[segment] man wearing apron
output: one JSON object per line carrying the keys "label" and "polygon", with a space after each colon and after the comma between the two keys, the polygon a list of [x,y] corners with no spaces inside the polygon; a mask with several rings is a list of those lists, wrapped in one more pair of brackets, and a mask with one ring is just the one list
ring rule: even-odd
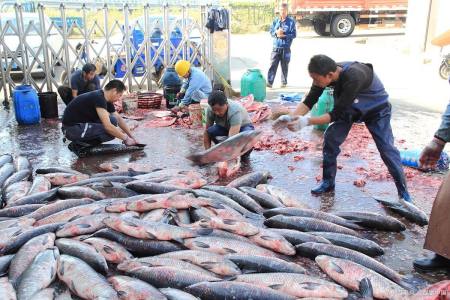
{"label": "man wearing apron", "polygon": [[[337,157],[340,152],[340,146],[345,140],[354,122],[364,122],[372,136],[383,161],[387,167],[395,182],[399,197],[407,201],[412,201],[408,192],[399,152],[394,145],[394,139],[390,123],[391,115],[391,106],[388,100],[389,96],[385,90],[383,84],[373,70],[372,65],[356,62],[348,62],[338,63],[324,55],[316,55],[311,58],[308,67],[309,74],[313,80],[313,84],[308,94],[303,102],[299,104],[292,115],[281,116],[274,124],[275,129],[286,126],[292,131],[297,131],[307,126],[331,123],[324,134],[323,157],[323,181],[310,192],[317,195],[334,190],[337,167]],[[329,113],[316,117],[305,116],[317,102],[322,93],[326,87],[334,87],[334,109]]]}

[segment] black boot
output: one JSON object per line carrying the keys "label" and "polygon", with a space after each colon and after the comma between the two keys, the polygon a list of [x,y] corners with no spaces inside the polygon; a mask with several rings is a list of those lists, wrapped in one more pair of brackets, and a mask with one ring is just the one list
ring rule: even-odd
{"label": "black boot", "polygon": [[334,181],[328,180],[322,180],[320,184],[316,187],[311,190],[311,193],[317,195],[318,195],[329,192],[334,191],[335,186]]}
{"label": "black boot", "polygon": [[425,272],[449,269],[450,271],[450,260],[444,257],[437,254],[436,253],[433,257],[429,258],[418,259],[413,262],[413,265],[416,270],[419,271]]}

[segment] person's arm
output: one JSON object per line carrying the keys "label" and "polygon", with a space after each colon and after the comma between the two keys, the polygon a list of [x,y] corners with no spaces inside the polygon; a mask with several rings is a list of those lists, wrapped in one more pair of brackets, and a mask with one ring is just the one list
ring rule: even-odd
{"label": "person's arm", "polygon": [[307,94],[304,101],[298,104],[295,110],[291,115],[294,116],[303,116],[307,114],[317,102],[319,98],[322,94],[324,90],[325,89],[314,85],[312,85],[309,92]]}
{"label": "person's arm", "polygon": [[116,112],[113,113],[113,114],[116,119],[117,119],[119,128],[121,128],[130,138],[134,139],[134,137],[131,132],[131,131],[126,123],[120,115]]}
{"label": "person's arm", "polygon": [[229,120],[230,127],[228,135],[230,137],[239,133],[241,128],[242,122],[242,116],[240,111],[238,111],[232,115]]}
{"label": "person's arm", "polygon": [[205,128],[203,136],[203,141],[205,150],[209,149],[211,146],[211,139],[209,136],[208,132],[207,132],[209,127],[213,126],[214,122],[214,116],[212,111],[210,107],[208,107],[206,113],[206,121]]}
{"label": "person's arm", "polygon": [[185,105],[189,104],[193,92],[200,89],[203,83],[200,76],[192,76],[189,80],[189,84],[184,95],[183,99],[181,99],[181,103],[182,103]]}
{"label": "person's arm", "polygon": [[275,19],[275,22],[274,20],[270,29],[270,35],[275,38],[276,36],[277,38],[276,31],[277,31],[276,26],[277,22]]}
{"label": "person's arm", "polygon": [[293,40],[292,39],[296,38],[296,29],[295,20],[291,19],[289,20],[292,20],[289,25],[288,31],[286,32],[284,32],[284,38]]}
{"label": "person's arm", "polygon": [[110,122],[110,118],[109,113],[106,109],[100,107],[96,107],[96,110],[100,120],[105,129],[106,132],[111,135],[124,141],[127,139],[128,135],[124,133]]}
{"label": "person's arm", "polygon": [[211,149],[211,138],[210,138],[208,133],[207,131],[208,127],[206,127],[203,134],[203,142],[205,150],[209,149],[210,147]]}
{"label": "person's arm", "polygon": [[72,96],[73,98],[77,97],[78,93],[78,90],[74,89],[72,89]]}
{"label": "person's arm", "polygon": [[229,130],[228,136],[230,137],[240,133],[241,125],[242,124],[238,124],[238,125],[231,126]]}
{"label": "person's arm", "polygon": [[72,74],[72,76],[70,78],[72,92],[72,96],[73,98],[77,97],[79,88],[78,83],[78,81],[76,77],[76,74]]}

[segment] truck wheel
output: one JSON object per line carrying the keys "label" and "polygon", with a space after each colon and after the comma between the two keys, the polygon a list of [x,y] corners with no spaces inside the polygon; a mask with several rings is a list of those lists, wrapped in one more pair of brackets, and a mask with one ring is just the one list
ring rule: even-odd
{"label": "truck wheel", "polygon": [[442,79],[446,80],[449,79],[450,73],[450,68],[444,63],[446,62],[442,62],[439,69],[439,73]]}
{"label": "truck wheel", "polygon": [[314,30],[318,35],[323,36],[329,36],[330,34],[330,32],[326,32],[326,23],[322,20],[315,19],[314,21],[313,19],[313,26]]}
{"label": "truck wheel", "polygon": [[355,21],[353,17],[349,14],[341,14],[334,16],[332,21],[330,31],[331,29],[331,34],[336,37],[346,37],[350,35],[353,31],[355,27]]}

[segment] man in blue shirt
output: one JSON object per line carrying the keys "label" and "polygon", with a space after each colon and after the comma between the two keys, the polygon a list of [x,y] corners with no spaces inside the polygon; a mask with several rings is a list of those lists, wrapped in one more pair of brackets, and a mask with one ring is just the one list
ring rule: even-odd
{"label": "man in blue shirt", "polygon": [[296,36],[296,24],[294,19],[287,16],[288,12],[287,4],[283,3],[281,6],[280,17],[274,21],[270,30],[270,35],[274,38],[273,45],[273,49],[271,55],[271,65],[268,72],[267,80],[267,86],[271,89],[275,78],[279,63],[281,63],[281,68],[282,74],[281,79],[283,88],[287,85],[288,65],[290,61],[291,53],[290,46],[291,48],[292,41]]}
{"label": "man in blue shirt", "polygon": [[180,102],[179,106],[174,108],[173,111],[178,111],[191,104],[199,103],[203,99],[207,99],[212,90],[211,82],[204,72],[197,68],[192,68],[190,62],[183,60],[179,60],[175,65],[175,70],[179,76],[184,78],[185,80],[182,87],[180,92],[176,95]]}
{"label": "man in blue shirt", "polygon": [[64,86],[58,87],[58,92],[63,102],[67,105],[77,96],[91,91],[100,90],[100,81],[98,76],[96,73],[96,67],[93,63],[88,63],[83,66],[82,70],[78,70],[73,73],[70,78],[71,88]]}

